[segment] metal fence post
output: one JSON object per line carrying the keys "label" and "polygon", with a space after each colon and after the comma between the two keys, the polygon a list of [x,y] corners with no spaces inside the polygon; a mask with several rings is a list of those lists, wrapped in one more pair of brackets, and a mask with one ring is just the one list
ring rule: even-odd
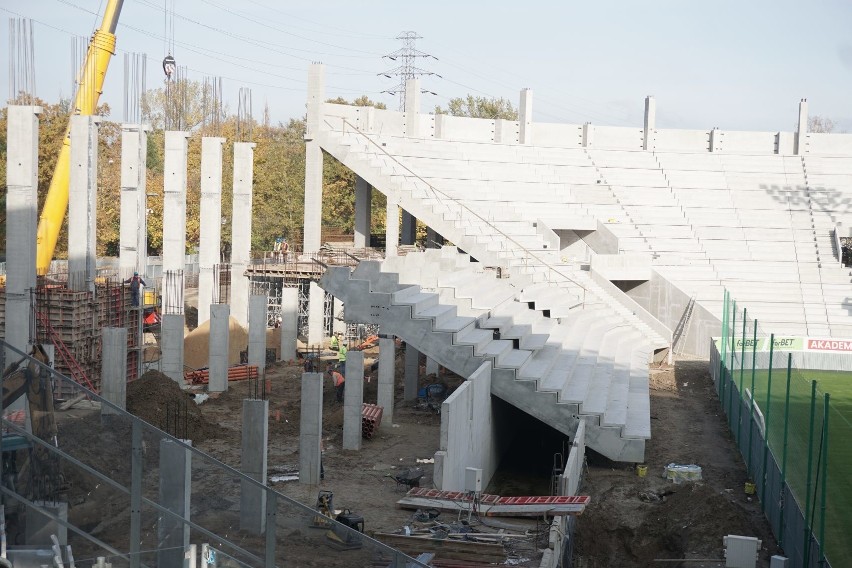
{"label": "metal fence post", "polygon": [[[783,495],[786,480],[786,468],[788,444],[789,416],[791,378],[792,358],[792,353],[788,353],[785,401],[784,420],[783,447],[781,474],[781,490]],[[784,521],[786,502],[782,504],[779,522],[780,531],[779,544],[784,548],[784,537],[785,531]]]}
{"label": "metal fence post", "polygon": [[761,507],[764,513],[766,508],[765,504],[766,488],[768,481],[767,467],[768,463],[769,438],[770,426],[771,393],[772,381],[772,372],[774,356],[774,334],[770,334],[770,351],[768,369],[767,385],[766,406],[764,417],[764,441],[763,464],[762,468],[763,476],[763,485],[761,491]]}
{"label": "metal fence post", "polygon": [[757,328],[758,320],[755,318],[753,326],[752,364],[751,385],[751,396],[749,400],[748,433],[748,448],[747,471],[750,478],[752,474],[752,451],[753,427],[752,423],[754,411],[755,391],[755,378],[756,356],[757,334]]}
{"label": "metal fence post", "polygon": [[131,462],[130,513],[130,533],[129,552],[131,568],[139,568],[141,564],[140,552],[141,536],[141,500],[143,469],[142,429],[137,418],[133,418],[132,425]]}
{"label": "metal fence post", "polygon": [[825,526],[826,504],[828,460],[829,452],[829,412],[830,394],[825,392],[824,398],[823,433],[823,442],[822,471],[821,475],[822,479],[820,521],[820,533],[819,535],[821,559],[820,564],[824,566],[826,555]]}
{"label": "metal fence post", "polygon": [[727,325],[729,317],[728,310],[729,294],[726,288],[723,295],[723,307],[724,311],[722,317],[721,344],[720,346],[721,350],[720,356],[719,377],[718,394],[720,401],[724,404],[725,383],[724,382],[724,372],[726,365],[727,341]]}
{"label": "metal fence post", "polygon": [[808,568],[809,564],[810,546],[812,528],[810,520],[812,473],[813,435],[815,412],[816,390],[817,380],[811,380],[811,398],[810,413],[808,435],[808,454],[806,490],[806,504],[804,514],[805,519],[804,528],[804,552],[803,567]]}
{"label": "metal fence post", "polygon": [[744,372],[744,361],[746,342],[747,320],[747,308],[743,308],[743,328],[741,341],[740,372],[738,387],[737,407],[738,409],[737,418],[736,441],[740,452],[742,452],[741,439],[742,411],[743,382]]}
{"label": "metal fence post", "polygon": [[731,410],[732,405],[734,373],[736,343],[736,302],[734,299],[732,307],[732,315],[733,317],[731,327],[731,362],[728,366],[730,369],[730,383],[725,386],[728,388],[728,406],[727,410],[729,426],[732,425]]}

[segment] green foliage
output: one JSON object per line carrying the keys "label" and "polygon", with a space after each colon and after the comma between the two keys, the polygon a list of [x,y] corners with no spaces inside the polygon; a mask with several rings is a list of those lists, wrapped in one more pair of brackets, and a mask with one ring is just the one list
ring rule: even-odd
{"label": "green foliage", "polygon": [[350,102],[339,96],[334,99],[329,99],[325,101],[329,103],[356,106],[360,106],[364,107],[368,106],[383,110],[387,108],[385,104],[380,102],[375,102],[365,95],[363,95]]}
{"label": "green foliage", "polygon": [[435,114],[448,114],[453,116],[474,118],[518,120],[518,112],[513,107],[509,99],[499,98],[474,97],[468,94],[465,98],[456,98],[450,99],[446,110],[438,106],[435,109]]}

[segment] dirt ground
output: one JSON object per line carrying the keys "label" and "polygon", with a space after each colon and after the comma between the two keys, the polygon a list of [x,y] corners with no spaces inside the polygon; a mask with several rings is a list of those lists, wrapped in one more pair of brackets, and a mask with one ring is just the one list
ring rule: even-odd
{"label": "dirt ground", "polygon": [[[706,361],[681,360],[676,362],[674,369],[652,370],[650,377],[652,439],[646,445],[647,476],[641,479],[633,467],[608,461],[589,453],[588,468],[581,492],[591,496],[591,505],[578,520],[575,551],[576,565],[581,568],[668,566],[713,567],[724,566],[722,537],[729,534],[758,537],[762,542],[758,567],[768,567],[771,555],[780,553],[756,498],[745,494],[745,465],[738,452],[721,411]],[[702,467],[702,481],[675,484],[661,477],[668,463],[695,464]],[[692,559],[689,563],[654,563],[654,559],[678,559]],[[717,562],[696,562],[697,559],[721,559]]]}

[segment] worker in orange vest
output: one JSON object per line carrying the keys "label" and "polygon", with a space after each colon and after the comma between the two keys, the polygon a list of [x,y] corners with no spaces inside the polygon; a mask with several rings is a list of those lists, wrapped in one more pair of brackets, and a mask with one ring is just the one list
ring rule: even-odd
{"label": "worker in orange vest", "polygon": [[327,371],[327,376],[333,380],[334,385],[336,389],[336,401],[342,403],[344,400],[345,378],[342,374],[335,370],[329,368]]}

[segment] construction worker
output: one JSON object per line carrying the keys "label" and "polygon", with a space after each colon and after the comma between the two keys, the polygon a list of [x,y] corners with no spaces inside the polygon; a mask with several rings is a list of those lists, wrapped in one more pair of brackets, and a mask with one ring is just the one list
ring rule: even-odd
{"label": "construction worker", "polygon": [[289,250],[289,244],[287,241],[286,237],[282,237],[281,249],[281,253],[283,262],[287,262],[288,258]]}
{"label": "construction worker", "polygon": [[336,351],[340,350],[339,349],[340,344],[339,340],[338,333],[336,333],[332,335],[330,342],[330,349]]}
{"label": "construction worker", "polygon": [[347,349],[345,343],[341,341],[339,345],[338,356],[338,367],[341,373],[345,374],[345,364],[347,356]]}
{"label": "construction worker", "polygon": [[344,400],[345,382],[345,378],[342,374],[335,370],[328,368],[327,373],[328,377],[332,379],[336,390],[336,401],[342,403]]}
{"label": "construction worker", "polygon": [[147,286],[143,279],[139,276],[138,272],[134,272],[133,276],[123,282],[130,285],[132,305],[134,307],[138,307],[139,305],[140,286]]}

